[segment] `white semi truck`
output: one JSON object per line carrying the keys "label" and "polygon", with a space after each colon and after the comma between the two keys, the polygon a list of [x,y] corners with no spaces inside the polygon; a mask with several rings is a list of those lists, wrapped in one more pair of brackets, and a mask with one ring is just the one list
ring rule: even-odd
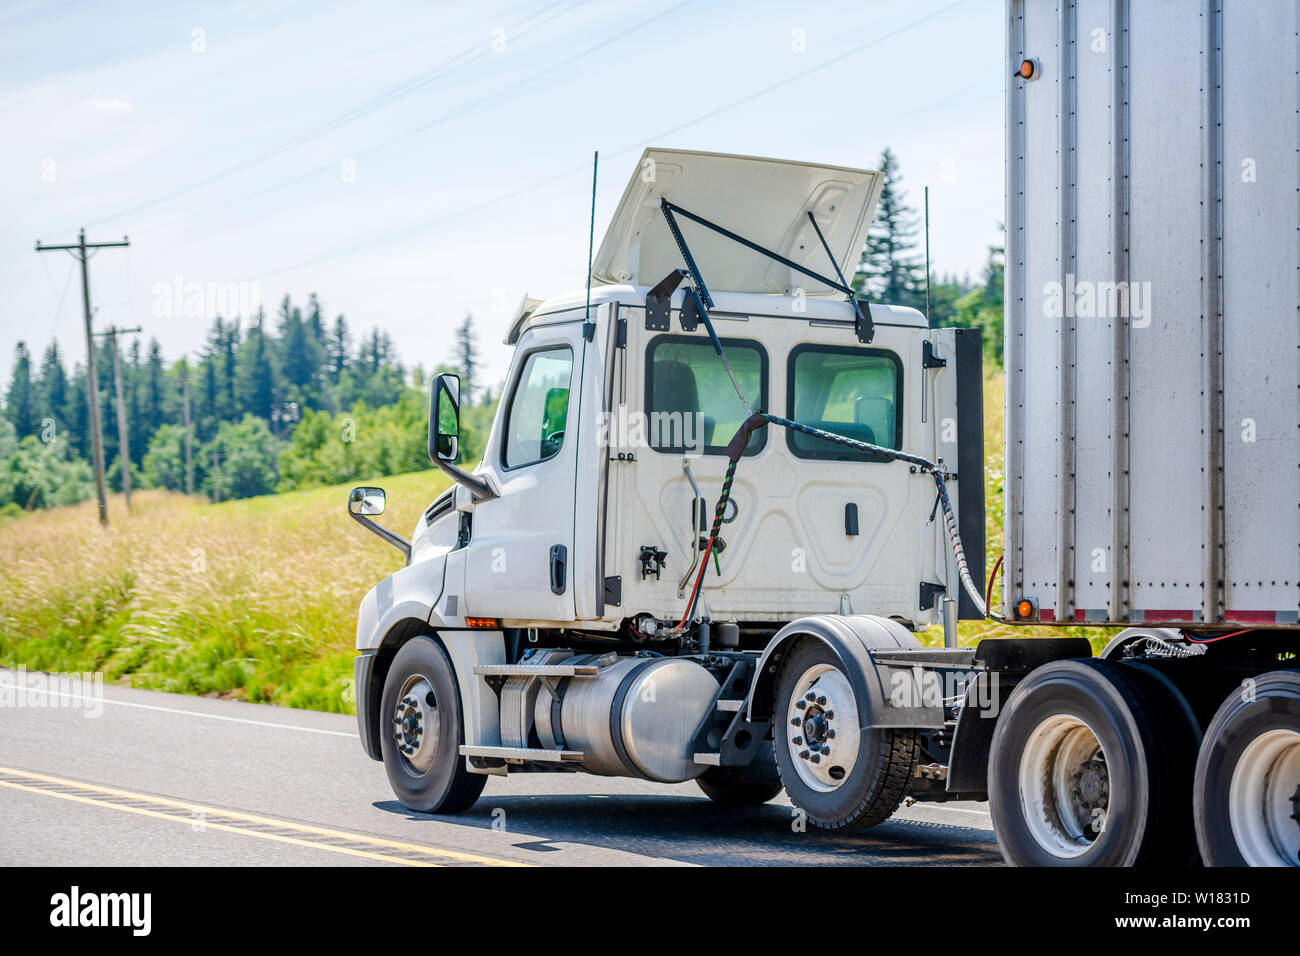
{"label": "white semi truck", "polygon": [[[874,171],[652,148],[639,161],[592,264],[589,293],[524,302],[505,337],[516,351],[481,462],[470,473],[458,464],[460,390],[455,376],[437,376],[430,400],[429,455],[456,483],[422,515],[409,541],[378,525],[383,490],[354,488],[349,512],[403,551],[407,563],[365,596],[357,624],[356,709],[362,743],[408,808],[450,814],[472,806],[489,775],[572,771],[697,784],[715,802],[755,805],[785,791],[816,828],[866,827],[887,819],[904,800],[988,799],[1002,853],[1013,864],[1300,864],[1300,413],[1300,235],[1296,5],[1014,1],[1008,4],[1005,573],[1001,611],[986,606],[981,344],[978,330],[932,328],[918,311],[859,299],[848,285],[882,184]],[[997,638],[958,648],[956,620],[988,614],[1012,623],[1125,626],[1099,657],[1085,638]],[[944,647],[923,647],[915,632],[941,623]]]}

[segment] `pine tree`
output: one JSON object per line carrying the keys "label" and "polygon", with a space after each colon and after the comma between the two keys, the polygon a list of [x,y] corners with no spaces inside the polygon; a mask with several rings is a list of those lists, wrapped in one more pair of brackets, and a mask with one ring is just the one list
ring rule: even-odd
{"label": "pine tree", "polygon": [[463,321],[458,327],[456,333],[456,360],[460,367],[462,378],[461,390],[463,404],[471,406],[479,367],[479,354],[476,341],[477,337],[473,325],[472,315],[467,313]]}
{"label": "pine tree", "polygon": [[895,154],[886,146],[879,161],[879,171],[884,179],[873,222],[853,280],[854,288],[865,292],[874,300],[889,304],[924,309],[924,267],[917,250],[919,220],[915,210],[907,204]]}
{"label": "pine tree", "polygon": [[239,353],[239,406],[245,415],[251,414],[266,420],[271,418],[275,394],[274,371],[271,359],[271,350],[264,327],[264,315],[259,312],[256,323],[251,327]]}
{"label": "pine tree", "polygon": [[348,364],[348,357],[350,338],[348,327],[344,316],[340,314],[335,320],[330,338],[326,348],[327,359],[332,382],[337,385]]}
{"label": "pine tree", "polygon": [[15,362],[9,387],[6,393],[4,413],[15,429],[15,435],[18,440],[36,433],[39,424],[35,416],[36,410],[36,399],[31,374],[31,359],[25,342],[19,341],[15,350]]}
{"label": "pine tree", "polygon": [[160,344],[156,338],[151,338],[149,346],[146,376],[144,387],[145,408],[142,413],[142,443],[147,447],[149,437],[164,423],[165,391],[165,371]]}
{"label": "pine tree", "polygon": [[53,340],[44,354],[41,366],[37,414],[40,419],[49,418],[54,420],[60,429],[65,429],[68,424],[65,417],[65,410],[68,399],[68,382],[57,343]]}
{"label": "pine tree", "polygon": [[280,313],[279,345],[282,372],[287,388],[282,400],[296,402],[302,406],[315,407],[319,396],[317,377],[324,363],[323,350],[312,334],[299,309],[293,306],[287,294],[282,302]]}

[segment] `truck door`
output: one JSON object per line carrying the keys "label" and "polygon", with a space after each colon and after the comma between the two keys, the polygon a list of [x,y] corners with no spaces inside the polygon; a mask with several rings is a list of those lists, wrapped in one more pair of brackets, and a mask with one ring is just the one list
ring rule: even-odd
{"label": "truck door", "polygon": [[571,621],[576,614],[571,566],[573,552],[577,437],[565,426],[578,423],[583,346],[579,322],[533,328],[522,336],[479,473],[488,477],[500,496],[473,506],[465,578],[466,615],[535,621]]}

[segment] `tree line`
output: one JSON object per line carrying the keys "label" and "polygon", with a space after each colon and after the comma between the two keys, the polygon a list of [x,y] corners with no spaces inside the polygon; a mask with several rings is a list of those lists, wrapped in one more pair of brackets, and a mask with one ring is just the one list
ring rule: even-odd
{"label": "tree line", "polygon": [[[122,460],[129,460],[133,487],[192,491],[219,500],[346,480],[356,473],[381,475],[428,466],[427,455],[394,438],[399,433],[423,434],[423,370],[405,370],[387,333],[377,329],[354,339],[344,315],[327,322],[316,294],[302,308],[285,295],[273,320],[259,311],[249,319],[215,317],[197,357],[167,363],[157,340],[119,342],[129,446],[121,455],[111,352],[106,343],[96,351],[102,437],[109,488],[120,491]],[[69,371],[56,340],[38,360],[19,342],[0,420],[0,508],[26,509],[72,503],[93,495],[86,368],[79,362]],[[337,468],[314,467],[304,446],[326,419],[330,420],[332,441],[345,465]],[[187,466],[185,450],[186,394],[189,398],[191,453]],[[473,347],[472,319],[467,316],[461,328]]]}

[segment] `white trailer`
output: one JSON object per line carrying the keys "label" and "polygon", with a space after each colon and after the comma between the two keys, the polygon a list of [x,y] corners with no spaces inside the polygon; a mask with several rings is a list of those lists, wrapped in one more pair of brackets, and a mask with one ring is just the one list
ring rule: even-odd
{"label": "white trailer", "polygon": [[[1008,5],[1007,530],[1002,618],[1013,623],[1130,624],[1098,658],[1085,638],[1002,638],[956,647],[956,620],[985,616],[982,388],[979,330],[932,329],[917,311],[864,301],[847,285],[880,191],[878,173],[813,164],[653,149],[642,155],[593,262],[589,293],[524,302],[505,339],[516,351],[482,460],[469,472],[459,463],[459,381],[438,375],[430,397],[429,456],[455,480],[405,539],[377,525],[382,489],[353,489],[349,512],[403,551],[407,564],[367,594],[358,613],[356,683],[360,739],[408,808],[451,814],[472,805],[490,774],[573,771],[675,782],[694,779],[713,801],[760,804],[784,790],[816,828],[867,827],[888,818],[903,800],[989,799],[1000,848],[1012,864],[1300,864],[1300,651],[1295,410],[1297,330],[1296,6],[1276,2],[1234,7],[1032,1]],[[1266,190],[1236,192],[1238,153],[1273,178]],[[1084,313],[1085,287],[1115,301],[1111,314]],[[942,623],[945,647],[923,647],[915,632]],[[1265,71],[1289,63],[1270,87]]]}

